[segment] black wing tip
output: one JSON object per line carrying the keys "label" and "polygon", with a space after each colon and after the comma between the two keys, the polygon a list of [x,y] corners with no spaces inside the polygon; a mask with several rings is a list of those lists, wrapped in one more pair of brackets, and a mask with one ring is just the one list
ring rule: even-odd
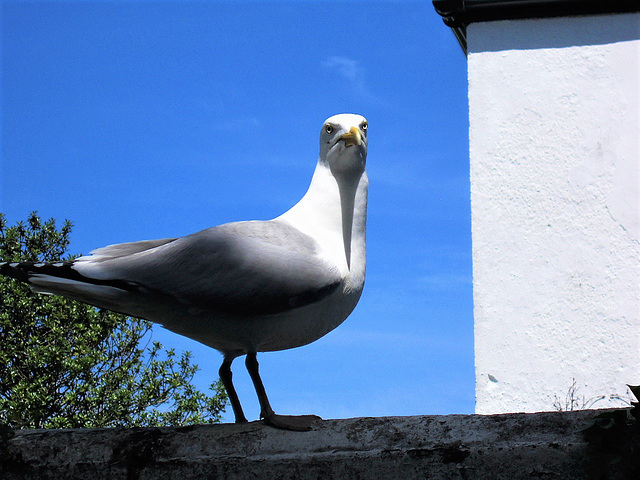
{"label": "black wing tip", "polygon": [[22,266],[26,264],[15,262],[0,262],[0,273],[1,275],[16,279],[23,282],[29,283],[27,271]]}
{"label": "black wing tip", "polygon": [[13,278],[26,283],[31,283],[29,279],[30,275],[39,273],[57,276],[63,276],[59,272],[68,268],[73,264],[73,261],[61,261],[57,262],[0,262],[0,274],[9,277]]}
{"label": "black wing tip", "polygon": [[112,287],[127,291],[135,291],[148,290],[142,285],[137,283],[119,279],[98,279],[85,276],[73,268],[75,261],[67,261],[47,262],[0,262],[0,274],[6,276],[10,277],[29,284],[34,283],[29,279],[33,275],[47,275],[54,278],[73,280],[82,283]]}

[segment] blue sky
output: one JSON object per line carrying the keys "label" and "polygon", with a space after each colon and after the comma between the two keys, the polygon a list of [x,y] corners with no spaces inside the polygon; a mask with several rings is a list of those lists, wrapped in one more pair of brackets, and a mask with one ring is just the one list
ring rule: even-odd
{"label": "blue sky", "polygon": [[[258,355],[263,379],[275,411],[290,414],[314,413],[326,418],[363,416],[472,413],[474,406],[473,338],[466,61],[454,37],[428,1],[412,2],[19,2],[5,1],[0,5],[2,20],[2,126],[0,174],[0,208],[11,225],[35,209],[45,218],[70,219],[74,224],[70,253],[79,254],[112,243],[185,235],[210,226],[231,221],[274,218],[289,208],[305,194],[317,159],[319,130],[324,119],[336,113],[360,113],[369,119],[369,197],[367,278],[364,293],[356,310],[340,327],[311,345],[292,350]],[[204,389],[217,374],[220,353],[155,327],[154,338],[169,347],[192,351],[201,369],[195,381]],[[234,363],[234,379],[248,418],[256,419],[260,409],[242,360]]]}

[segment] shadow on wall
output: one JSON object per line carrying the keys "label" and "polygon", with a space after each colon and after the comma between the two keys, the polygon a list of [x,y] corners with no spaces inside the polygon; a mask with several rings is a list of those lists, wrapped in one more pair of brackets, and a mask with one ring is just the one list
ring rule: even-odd
{"label": "shadow on wall", "polygon": [[[467,28],[468,50],[469,54],[480,52],[510,50],[526,50],[548,48],[565,48],[574,46],[601,45],[636,40],[640,39],[640,13],[601,15],[578,17],[566,17],[537,19],[515,20],[471,24]],[[603,17],[608,17],[607,21],[603,21]],[[542,28],[540,22],[545,22]]]}

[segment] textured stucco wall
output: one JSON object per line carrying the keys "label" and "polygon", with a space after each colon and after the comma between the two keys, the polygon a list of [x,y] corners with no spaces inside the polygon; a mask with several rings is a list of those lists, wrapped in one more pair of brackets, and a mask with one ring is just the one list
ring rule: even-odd
{"label": "textured stucco wall", "polygon": [[575,380],[575,408],[586,403],[594,408],[624,405],[618,397],[630,398],[625,384],[640,383],[640,100],[640,14],[613,15],[475,23],[468,27],[471,185],[476,355],[476,412],[483,413],[554,410],[557,404],[567,408],[567,395]]}

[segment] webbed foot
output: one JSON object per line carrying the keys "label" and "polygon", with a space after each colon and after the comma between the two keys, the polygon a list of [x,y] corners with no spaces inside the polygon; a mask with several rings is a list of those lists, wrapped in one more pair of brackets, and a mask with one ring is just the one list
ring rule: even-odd
{"label": "webbed foot", "polygon": [[298,416],[286,415],[280,415],[272,413],[264,417],[264,423],[273,427],[286,430],[295,431],[307,431],[311,430],[313,425],[323,420],[320,417],[315,415],[302,415]]}

